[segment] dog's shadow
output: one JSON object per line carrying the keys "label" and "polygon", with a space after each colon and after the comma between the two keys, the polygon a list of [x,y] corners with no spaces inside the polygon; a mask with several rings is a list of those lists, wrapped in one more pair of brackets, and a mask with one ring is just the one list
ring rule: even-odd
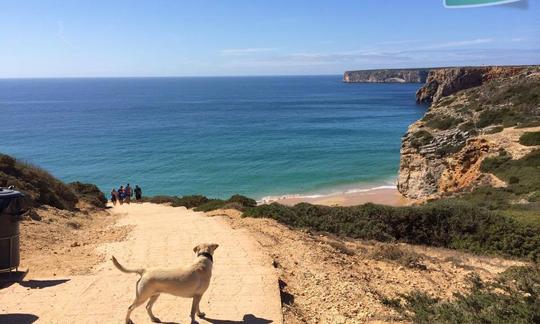
{"label": "dog's shadow", "polygon": [[231,320],[214,319],[212,318],[207,317],[203,318],[205,321],[214,324],[268,324],[273,322],[274,321],[263,318],[260,318],[252,314],[246,314],[241,321]]}
{"label": "dog's shadow", "polygon": [[46,280],[32,280],[34,279],[26,281],[19,282],[20,285],[27,288],[34,289],[41,289],[56,286],[67,282],[71,279],[66,279]]}
{"label": "dog's shadow", "polygon": [[12,314],[0,314],[0,324],[10,324],[14,323],[25,324],[29,324],[33,323],[39,319],[39,317],[33,314],[14,313]]}

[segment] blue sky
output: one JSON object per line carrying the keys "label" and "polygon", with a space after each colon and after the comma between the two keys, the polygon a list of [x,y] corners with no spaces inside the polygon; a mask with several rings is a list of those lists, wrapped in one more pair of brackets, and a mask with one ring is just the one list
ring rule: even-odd
{"label": "blue sky", "polygon": [[498,64],[540,64],[540,1],[531,0],[505,6],[462,9],[446,9],[441,0],[324,0],[260,0],[126,1],[122,0],[64,1],[0,1],[0,78],[24,77],[169,76],[336,74],[353,69]]}

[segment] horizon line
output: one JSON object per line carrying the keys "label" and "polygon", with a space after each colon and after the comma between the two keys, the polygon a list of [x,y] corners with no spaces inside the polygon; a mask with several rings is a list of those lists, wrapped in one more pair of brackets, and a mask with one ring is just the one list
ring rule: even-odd
{"label": "horizon line", "polygon": [[297,77],[336,76],[342,76],[344,73],[331,73],[327,74],[258,74],[248,75],[250,74],[242,75],[155,75],[143,76],[145,75],[137,76],[41,76],[19,77],[0,77],[0,80],[25,80],[48,79],[116,79],[139,78],[208,78],[224,78],[247,77]]}
{"label": "horizon line", "polygon": [[227,75],[150,75],[128,76],[35,76],[9,77],[0,77],[0,80],[25,80],[48,79],[116,79],[139,78],[223,78],[246,77],[288,77],[333,76],[343,75],[348,72],[382,70],[425,70],[436,69],[459,68],[488,67],[529,67],[540,66],[540,62],[536,64],[496,64],[474,65],[435,66],[427,67],[413,67],[391,68],[378,68],[356,69],[346,70],[340,73],[303,74],[249,74]]}

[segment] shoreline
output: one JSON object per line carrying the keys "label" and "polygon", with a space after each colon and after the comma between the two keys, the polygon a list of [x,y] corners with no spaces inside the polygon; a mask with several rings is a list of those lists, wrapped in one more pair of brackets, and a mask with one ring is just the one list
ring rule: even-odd
{"label": "shoreline", "polygon": [[377,187],[361,189],[353,189],[341,192],[322,194],[303,195],[299,194],[264,197],[256,202],[259,204],[269,204],[275,202],[288,206],[292,206],[301,203],[307,203],[319,205],[334,206],[351,206],[370,203],[393,206],[404,206],[411,205],[413,201],[401,195],[395,186],[382,185]]}

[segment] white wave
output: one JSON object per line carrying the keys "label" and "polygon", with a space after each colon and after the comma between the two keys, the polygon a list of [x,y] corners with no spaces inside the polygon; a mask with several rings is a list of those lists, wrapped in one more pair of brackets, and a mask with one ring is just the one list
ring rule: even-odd
{"label": "white wave", "polygon": [[276,196],[267,196],[260,198],[262,199],[257,200],[257,204],[266,204],[286,199],[313,199],[348,194],[361,193],[374,191],[388,189],[395,189],[398,187],[395,185],[382,185],[368,188],[355,188],[327,193],[325,194],[288,194]]}

